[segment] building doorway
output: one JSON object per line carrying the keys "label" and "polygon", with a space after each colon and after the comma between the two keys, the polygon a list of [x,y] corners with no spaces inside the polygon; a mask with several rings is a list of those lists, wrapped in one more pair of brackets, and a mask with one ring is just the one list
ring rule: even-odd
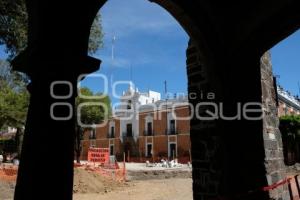
{"label": "building doorway", "polygon": [[146,155],[146,157],[152,157],[152,151],[153,153],[152,144],[147,144]]}
{"label": "building doorway", "polygon": [[174,159],[177,157],[177,147],[176,143],[169,143],[169,159],[173,160]]}
{"label": "building doorway", "polygon": [[114,137],[115,133],[115,129],[113,125],[111,128],[111,135],[110,133],[111,138],[114,138],[115,136]]}
{"label": "building doorway", "polygon": [[110,145],[110,156],[113,156],[114,154],[114,145]]}
{"label": "building doorway", "polygon": [[124,146],[125,160],[126,162],[130,162],[130,157],[131,147],[130,143],[126,143]]}

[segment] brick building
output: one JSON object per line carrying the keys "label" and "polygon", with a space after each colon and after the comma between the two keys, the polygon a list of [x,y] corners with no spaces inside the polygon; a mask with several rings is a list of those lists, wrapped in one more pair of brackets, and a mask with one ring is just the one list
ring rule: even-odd
{"label": "brick building", "polygon": [[139,92],[138,89],[130,85],[127,91],[121,96],[119,106],[115,109],[113,117],[93,130],[86,133],[82,142],[83,149],[82,152],[82,159],[87,159],[87,152],[90,147],[110,148],[110,155],[115,155],[118,160],[122,160],[124,153],[127,161],[141,162],[147,160],[153,160],[157,161],[163,158],[173,159],[178,158],[179,162],[185,163],[190,161],[190,126],[188,101],[186,97],[182,96],[171,99],[161,100],[161,94],[157,92],[151,91],[144,93]]}
{"label": "brick building", "polygon": [[300,115],[300,102],[299,97],[296,97],[292,95],[288,92],[283,89],[284,88],[278,87],[277,86],[278,106],[278,116],[280,117],[286,115]]}

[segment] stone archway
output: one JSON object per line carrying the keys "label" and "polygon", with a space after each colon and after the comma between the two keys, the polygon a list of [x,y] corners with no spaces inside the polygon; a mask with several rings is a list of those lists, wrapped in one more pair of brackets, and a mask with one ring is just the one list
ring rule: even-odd
{"label": "stone archway", "polygon": [[[59,116],[66,116],[70,115],[70,109],[66,109],[65,105],[74,106],[74,100],[76,93],[74,88],[71,96],[63,98],[55,98],[48,93],[54,81],[67,81],[76,86],[78,74],[94,72],[101,62],[88,56],[87,51],[89,32],[93,19],[105,0],[78,1],[46,0],[42,2],[35,0],[26,0],[29,16],[29,37],[27,49],[16,58],[13,63],[14,69],[28,74],[32,80],[29,88],[31,97],[22,155],[15,196],[15,200],[40,199],[40,193],[47,194],[43,199],[59,199],[72,200],[74,124],[74,117],[63,121],[54,120],[49,115],[49,111],[54,103],[61,103],[54,112]],[[195,93],[194,97],[189,99],[194,106],[204,101],[223,105],[223,115],[228,116],[235,116],[238,110],[237,104],[245,105],[249,102],[263,103],[262,96],[260,58],[263,53],[273,45],[300,27],[300,6],[297,0],[271,2],[267,0],[257,2],[249,1],[245,2],[233,1],[213,2],[209,0],[200,1],[196,0],[185,1],[177,0],[154,0],[174,16],[191,36],[191,40],[187,53],[187,68],[189,93]],[[248,120],[244,118],[231,120],[218,119],[207,121],[200,120],[195,117],[191,122],[191,134],[193,165],[193,183],[194,199],[208,199],[220,197],[231,199],[267,199],[271,197],[287,199],[284,195],[278,192],[274,194],[260,192],[250,193],[248,192],[276,182],[275,176],[277,169],[265,164],[265,147],[272,148],[276,145],[274,141],[264,140],[264,119],[258,120]],[[63,84],[56,84],[55,95],[66,96],[70,88]],[[210,99],[200,94],[214,93],[216,98]],[[51,163],[54,154],[57,163]],[[52,147],[55,140],[55,148]]]}

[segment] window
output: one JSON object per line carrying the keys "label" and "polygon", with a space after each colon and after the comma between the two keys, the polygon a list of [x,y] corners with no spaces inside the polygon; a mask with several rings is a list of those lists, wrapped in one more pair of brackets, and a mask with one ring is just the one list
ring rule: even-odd
{"label": "window", "polygon": [[110,134],[111,138],[114,138],[115,136],[114,137],[115,133],[115,129],[113,125],[111,128],[111,133]]}
{"label": "window", "polygon": [[127,129],[127,133],[126,136],[128,137],[132,137],[133,136],[132,129],[132,124],[127,124],[126,131]]}
{"label": "window", "polygon": [[175,120],[170,120],[170,129],[169,133],[171,134],[175,134],[176,132],[175,124]]}
{"label": "window", "polygon": [[128,110],[132,109],[131,108],[132,101],[130,100],[128,100],[127,107]]}
{"label": "window", "polygon": [[96,129],[95,131],[94,129],[90,131],[90,139],[96,139]]}
{"label": "window", "polygon": [[150,136],[152,135],[152,122],[148,122],[147,125],[147,135]]}

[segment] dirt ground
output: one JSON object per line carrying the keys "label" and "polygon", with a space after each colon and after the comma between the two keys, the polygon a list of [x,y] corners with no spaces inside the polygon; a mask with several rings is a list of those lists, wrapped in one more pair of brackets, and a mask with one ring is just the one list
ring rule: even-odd
{"label": "dirt ground", "polygon": [[0,180],[0,200],[12,200],[13,198],[14,191],[15,185],[15,183],[11,182],[5,182]]}
{"label": "dirt ground", "polygon": [[[139,173],[133,173],[131,181],[123,182],[118,182],[110,180],[92,172],[77,167],[74,171],[74,200],[133,200],[137,199],[150,200],[192,200],[192,180],[189,174],[179,174],[172,172],[170,176],[170,172],[162,173],[155,172],[151,173],[142,171]],[[0,180],[0,200],[13,200],[14,187],[16,185],[12,182],[4,182]],[[140,180],[142,176],[145,180]]]}
{"label": "dirt ground", "polygon": [[122,188],[122,190],[118,190],[111,192],[96,194],[91,193],[87,194],[74,194],[74,200],[137,200],[135,199],[150,200],[192,200],[192,178],[171,178],[173,179],[155,180],[133,181],[129,183],[127,187]]}
{"label": "dirt ground", "polygon": [[161,170],[147,171],[141,170],[135,171],[131,169],[126,173],[130,174],[130,181],[123,183],[117,183],[113,181],[110,181],[96,174],[80,169],[75,169],[74,190],[74,200],[134,200],[138,199],[149,200],[192,200],[192,183],[191,174],[185,171],[181,172],[170,170]]}

